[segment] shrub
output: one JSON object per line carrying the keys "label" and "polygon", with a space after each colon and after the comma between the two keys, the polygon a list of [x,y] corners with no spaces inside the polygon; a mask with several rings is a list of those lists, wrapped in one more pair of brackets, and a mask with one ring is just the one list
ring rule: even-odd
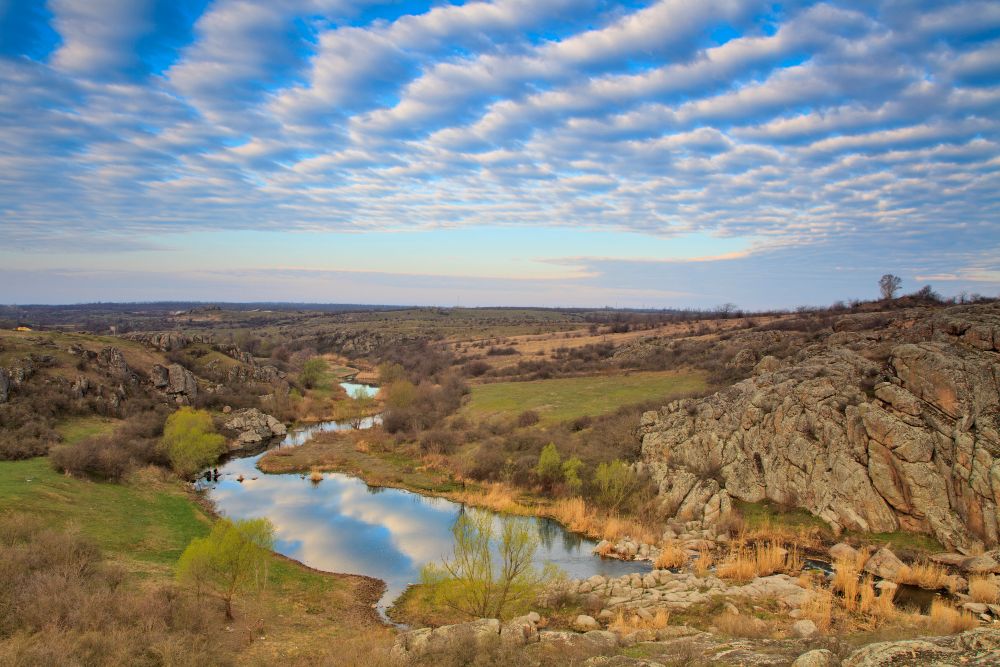
{"label": "shrub", "polygon": [[533,410],[528,410],[520,413],[517,419],[516,423],[518,427],[528,427],[536,424],[541,420],[537,412]]}
{"label": "shrub", "polygon": [[322,359],[316,357],[305,362],[299,375],[299,381],[306,389],[311,389],[318,385],[324,374],[327,368],[327,363]]}
{"label": "shrub", "polygon": [[617,459],[610,463],[600,463],[595,473],[595,483],[597,487],[597,497],[599,502],[611,511],[617,511],[639,486],[639,480],[634,470],[622,461]]}
{"label": "shrub", "polygon": [[561,458],[554,443],[550,443],[543,448],[539,457],[536,469],[536,473],[545,488],[550,490],[562,477],[562,467]]}
{"label": "shrub", "polygon": [[583,486],[583,482],[580,476],[580,471],[584,464],[580,458],[573,456],[564,461],[562,465],[563,480],[568,492],[575,495],[580,493]]}
{"label": "shrub", "polygon": [[225,448],[225,439],[215,432],[211,417],[207,412],[185,407],[175,412],[167,419],[164,429],[163,444],[174,470],[182,477],[189,477],[204,468],[216,463]]}

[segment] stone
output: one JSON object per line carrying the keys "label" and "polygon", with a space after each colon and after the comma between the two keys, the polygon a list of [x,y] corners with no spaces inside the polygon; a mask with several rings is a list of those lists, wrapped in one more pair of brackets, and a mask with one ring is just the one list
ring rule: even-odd
{"label": "stone", "polygon": [[0,403],[4,403],[8,400],[10,387],[11,384],[9,374],[5,368],[0,367]]}
{"label": "stone", "polygon": [[883,547],[876,551],[867,561],[864,566],[864,571],[884,579],[893,580],[900,570],[904,565],[888,548]]}
{"label": "stone", "polygon": [[806,619],[801,619],[792,624],[791,629],[792,635],[798,638],[807,639],[813,637],[818,633],[818,629],[816,625],[813,621]]}
{"label": "stone", "polygon": [[958,568],[962,566],[964,562],[968,560],[969,556],[958,553],[946,553],[948,552],[934,554],[929,557],[932,562],[944,565]]}
{"label": "stone", "polygon": [[828,552],[832,560],[852,560],[857,557],[858,551],[846,543],[840,542],[831,547]]}
{"label": "stone", "polygon": [[286,429],[285,425],[272,416],[266,414],[255,408],[248,408],[232,412],[230,418],[223,426],[228,430],[236,433],[237,446],[241,447],[262,444],[276,437],[280,437],[286,434]]}
{"label": "stone", "polygon": [[977,615],[986,613],[988,611],[988,607],[985,603],[969,602],[965,602],[962,606],[962,608],[969,612]]}
{"label": "stone", "polygon": [[1000,549],[998,549],[968,558],[962,563],[961,567],[962,571],[971,574],[1000,574]]}
{"label": "stone", "polygon": [[577,616],[573,623],[573,628],[581,632],[587,632],[600,629],[599,623],[591,616],[582,614]]}
{"label": "stone", "polygon": [[607,650],[614,649],[618,644],[618,638],[616,634],[612,632],[604,630],[592,630],[584,633],[584,636],[593,643],[597,645],[602,650]]}
{"label": "stone", "polygon": [[793,661],[791,667],[831,667],[835,664],[835,657],[832,652],[826,649],[815,649],[807,652],[801,655]]}

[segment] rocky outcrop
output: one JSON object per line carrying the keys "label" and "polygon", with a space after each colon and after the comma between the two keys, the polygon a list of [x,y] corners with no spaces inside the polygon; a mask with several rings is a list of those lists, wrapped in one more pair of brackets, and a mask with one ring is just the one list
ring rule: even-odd
{"label": "rocky outcrop", "polygon": [[123,334],[122,338],[142,343],[157,350],[164,352],[179,350],[193,343],[211,343],[211,335],[191,335],[174,332],[132,332],[134,333]]}
{"label": "rocky outcrop", "polygon": [[237,434],[235,448],[239,448],[263,444],[275,437],[285,436],[287,430],[284,424],[272,416],[264,413],[256,408],[249,408],[233,412],[230,419],[224,425],[226,429]]}
{"label": "rocky outcrop", "polygon": [[5,368],[0,367],[0,403],[4,403],[8,400],[10,388],[10,376]]}
{"label": "rocky outcrop", "polygon": [[154,365],[151,370],[150,379],[153,387],[163,392],[181,402],[191,402],[198,396],[198,386],[197,379],[190,371],[178,364],[172,364],[166,367],[159,365]]}
{"label": "rocky outcrop", "polygon": [[703,400],[682,400],[643,416],[643,462],[658,484],[663,512],[680,520],[713,520],[732,498],[753,502],[766,500],[807,509],[835,527],[885,533],[901,529],[930,533],[948,547],[967,553],[1000,542],[1000,395],[1000,307],[993,304],[900,316],[873,332],[843,323],[836,332],[781,363],[758,364],[754,376]]}
{"label": "rocky outcrop", "polygon": [[1000,630],[981,628],[953,636],[936,637],[899,641],[873,643],[854,652],[841,663],[842,667],[900,667],[970,665],[975,667],[997,664],[997,659],[1000,654]]}

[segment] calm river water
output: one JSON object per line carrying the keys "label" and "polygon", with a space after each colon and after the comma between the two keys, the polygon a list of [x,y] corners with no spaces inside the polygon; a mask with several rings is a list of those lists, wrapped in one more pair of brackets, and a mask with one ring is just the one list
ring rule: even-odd
{"label": "calm river water", "polygon": [[[266,517],[273,523],[276,533],[275,551],[323,571],[369,575],[384,580],[388,586],[378,606],[382,613],[410,584],[418,582],[421,566],[452,554],[452,527],[462,511],[476,511],[454,502],[396,489],[369,486],[359,478],[337,473],[326,473],[322,482],[313,484],[307,476],[298,474],[264,474],[255,467],[262,454],[229,460],[220,469],[219,482],[202,484],[222,515],[236,519]],[[650,570],[649,563],[608,560],[591,555],[595,542],[565,530],[560,524],[549,519],[532,518],[540,543],[537,557],[539,563],[552,562],[572,577],[588,577],[595,574],[616,575]],[[347,425],[328,422],[291,430],[281,446],[300,446],[318,432],[351,428]],[[364,385],[342,384],[350,394]],[[492,513],[497,522],[508,519],[503,515]],[[363,390],[374,395],[378,388],[367,387]]]}

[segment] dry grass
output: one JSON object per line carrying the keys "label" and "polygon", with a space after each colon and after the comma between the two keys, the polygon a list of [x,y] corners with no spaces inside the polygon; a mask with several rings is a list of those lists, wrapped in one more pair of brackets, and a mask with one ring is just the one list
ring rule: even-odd
{"label": "dry grass", "polygon": [[809,595],[801,608],[805,618],[813,621],[821,633],[828,632],[832,626],[833,622],[835,602],[835,596],[829,588],[815,587],[809,585]]}
{"label": "dry grass", "polygon": [[614,546],[611,542],[604,542],[600,544],[596,550],[597,555],[607,558],[610,557],[614,557],[615,553]]}
{"label": "dry grass", "polygon": [[607,515],[587,506],[582,498],[557,499],[547,507],[545,512],[574,532],[578,532],[612,541],[627,537],[648,544],[656,544],[659,540],[659,531],[648,525],[632,519]]}
{"label": "dry grass", "polygon": [[748,542],[768,542],[781,545],[796,546],[806,549],[820,549],[823,544],[823,536],[821,530],[815,526],[800,526],[786,525],[769,521],[765,521],[751,528],[744,527],[739,536],[740,540]]}
{"label": "dry grass", "polygon": [[699,577],[705,577],[714,563],[712,552],[706,549],[701,549],[693,564],[694,573]]}
{"label": "dry grass", "polygon": [[735,637],[758,638],[770,637],[774,634],[771,626],[764,621],[748,614],[737,614],[729,612],[725,612],[713,618],[713,624],[723,634]]}
{"label": "dry grass", "polygon": [[990,604],[996,604],[1000,603],[1000,583],[996,577],[978,576],[974,576],[969,581],[969,589],[968,593],[974,602]]}
{"label": "dry grass", "polygon": [[780,572],[794,573],[801,569],[802,562],[797,550],[790,552],[773,542],[757,542],[750,546],[738,545],[731,550],[724,561],[719,564],[716,571],[720,578],[742,581],[748,581],[756,577],[766,576]]}
{"label": "dry grass", "polygon": [[894,602],[895,590],[890,591],[884,590],[880,593],[876,592],[873,580],[866,575],[859,584],[859,594],[857,610],[871,621],[877,625],[894,618],[897,612]]}
{"label": "dry grass", "polygon": [[979,626],[979,621],[971,614],[957,609],[948,603],[937,599],[932,602],[929,618],[926,621],[930,630],[940,634],[956,634]]}
{"label": "dry grass", "polygon": [[310,473],[310,477],[309,478],[312,483],[317,484],[323,481],[324,477],[323,473],[317,469],[312,469]]}
{"label": "dry grass", "polygon": [[646,619],[634,613],[628,613],[624,610],[619,610],[616,616],[609,625],[608,629],[614,632],[625,634],[637,630],[655,630],[662,629],[668,626],[670,614],[667,610],[659,609],[653,615],[652,619]]}
{"label": "dry grass", "polygon": [[685,550],[675,543],[668,543],[662,547],[661,551],[654,564],[655,569],[679,568],[687,562],[688,556]]}
{"label": "dry grass", "polygon": [[899,583],[914,585],[930,590],[937,590],[945,587],[947,580],[948,574],[944,566],[926,561],[910,565],[904,565],[899,571],[895,579]]}

